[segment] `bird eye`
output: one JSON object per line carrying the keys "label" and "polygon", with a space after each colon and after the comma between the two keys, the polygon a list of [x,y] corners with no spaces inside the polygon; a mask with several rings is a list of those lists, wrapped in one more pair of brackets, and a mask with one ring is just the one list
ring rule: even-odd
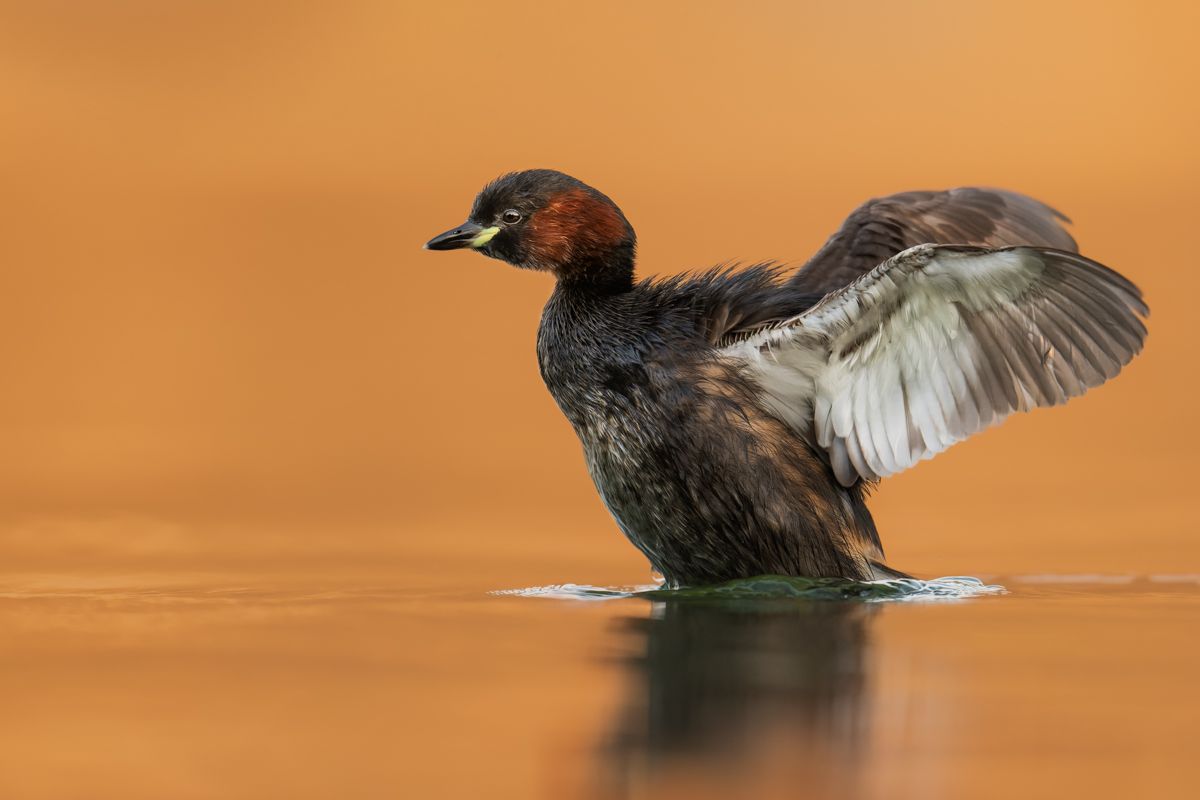
{"label": "bird eye", "polygon": [[514,209],[508,209],[502,213],[501,218],[502,221],[507,224],[514,224],[520,221],[522,217],[521,213]]}

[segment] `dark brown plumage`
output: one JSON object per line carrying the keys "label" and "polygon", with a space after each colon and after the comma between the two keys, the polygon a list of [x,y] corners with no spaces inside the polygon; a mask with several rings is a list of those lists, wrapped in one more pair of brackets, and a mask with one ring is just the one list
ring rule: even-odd
{"label": "dark brown plumage", "polygon": [[1077,243],[1061,224],[1070,220],[1055,209],[1034,199],[1008,191],[969,187],[940,191],[909,191],[870,200],[854,210],[841,227],[791,280],[796,286],[823,293],[843,287],[892,256],[910,247],[925,243],[971,245],[996,248],[1022,244],[1077,251]]}

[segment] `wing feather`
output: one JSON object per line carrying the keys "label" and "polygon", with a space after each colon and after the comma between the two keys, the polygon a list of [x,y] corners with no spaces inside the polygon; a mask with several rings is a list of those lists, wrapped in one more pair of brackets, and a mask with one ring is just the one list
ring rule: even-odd
{"label": "wing feather", "polygon": [[1056,210],[1030,197],[999,189],[964,187],[942,191],[909,191],[870,200],[853,211],[840,228],[793,279],[793,285],[811,291],[828,292],[850,283],[888,258],[908,248],[922,243],[953,244],[999,247],[1025,244],[1074,251],[1077,245],[1061,224],[1070,221]]}
{"label": "wing feather", "polygon": [[723,349],[723,354],[741,359],[761,389],[763,402],[827,453],[835,475],[845,486],[897,473],[1018,411],[1060,404],[1114,377],[1143,347],[1147,308],[1137,288],[1122,276],[1071,251],[1025,246],[996,249],[925,244],[901,252],[796,317],[750,334]]}

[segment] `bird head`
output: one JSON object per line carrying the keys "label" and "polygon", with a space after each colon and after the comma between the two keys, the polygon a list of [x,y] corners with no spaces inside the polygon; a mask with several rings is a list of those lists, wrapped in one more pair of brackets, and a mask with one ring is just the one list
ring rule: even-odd
{"label": "bird head", "polygon": [[607,196],[574,178],[553,170],[538,169],[507,174],[488,184],[475,199],[467,221],[431,239],[425,246],[429,250],[471,249],[521,268],[547,271],[564,281],[582,281],[602,285],[631,283],[637,236],[621,211]]}

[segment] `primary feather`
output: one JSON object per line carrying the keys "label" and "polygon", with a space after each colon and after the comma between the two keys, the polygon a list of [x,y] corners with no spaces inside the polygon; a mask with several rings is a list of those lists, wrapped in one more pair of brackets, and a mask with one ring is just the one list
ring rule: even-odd
{"label": "primary feather", "polygon": [[1147,331],[1140,318],[1149,313],[1137,288],[1115,272],[1078,254],[1049,248],[1017,247],[997,249],[922,244],[900,253],[789,321],[750,334],[724,347],[723,355],[740,360],[761,388],[761,400],[811,442],[825,450],[839,482],[847,486],[897,473],[1018,411],[1059,404],[1112,378],[1140,351]]}

